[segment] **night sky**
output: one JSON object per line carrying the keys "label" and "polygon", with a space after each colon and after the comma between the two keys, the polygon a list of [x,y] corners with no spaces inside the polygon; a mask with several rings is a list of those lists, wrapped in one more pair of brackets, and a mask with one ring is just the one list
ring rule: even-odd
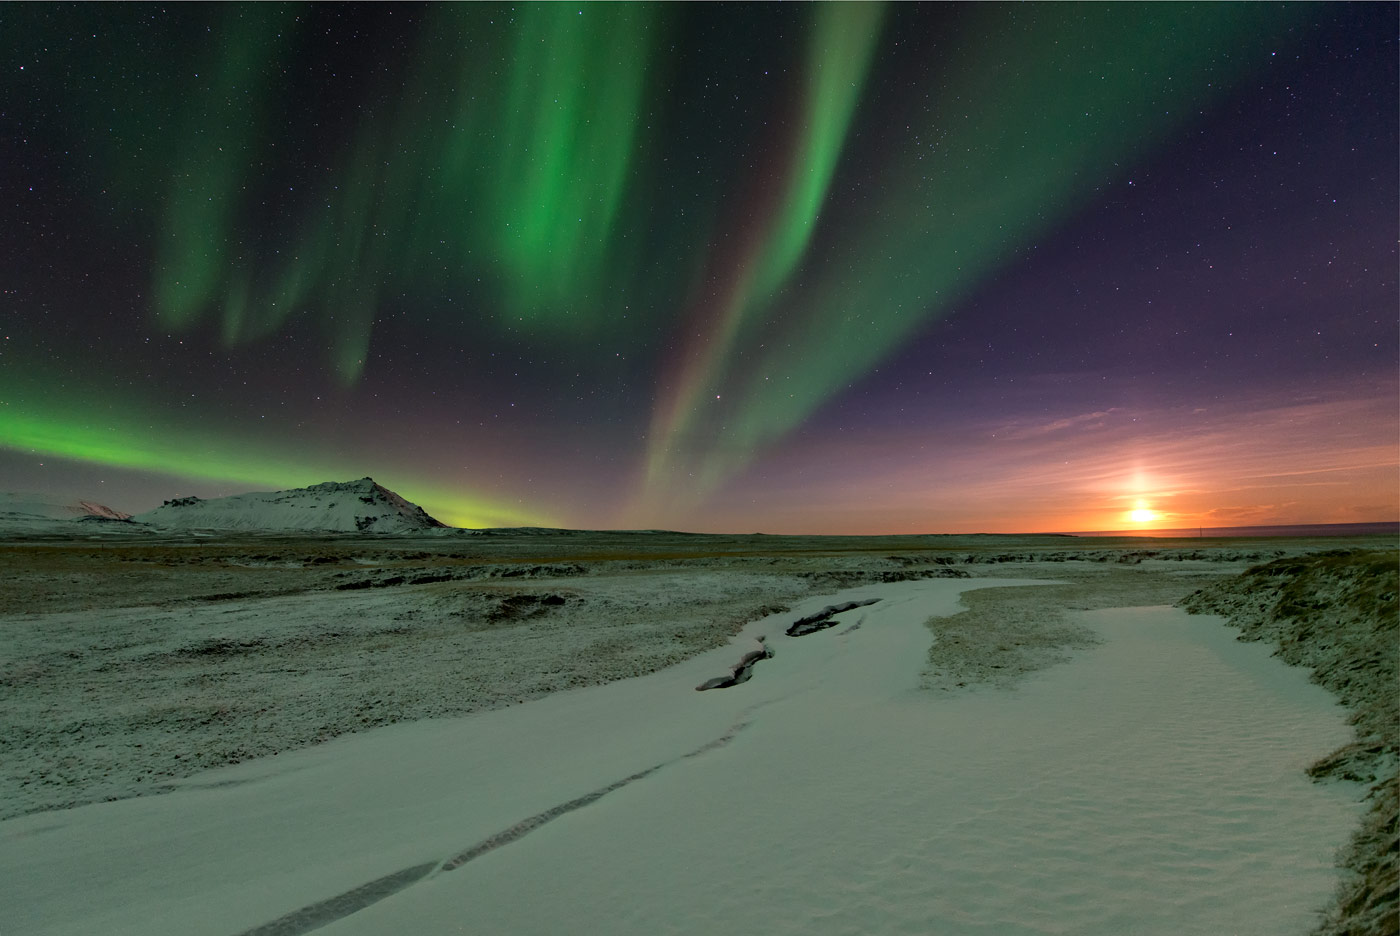
{"label": "night sky", "polygon": [[92,498],[134,513],[179,495],[215,496],[371,476],[451,524],[817,533],[1018,532],[1393,520],[1399,516],[1398,323],[1397,4],[820,4],[276,5],[128,3],[0,6],[0,489]]}

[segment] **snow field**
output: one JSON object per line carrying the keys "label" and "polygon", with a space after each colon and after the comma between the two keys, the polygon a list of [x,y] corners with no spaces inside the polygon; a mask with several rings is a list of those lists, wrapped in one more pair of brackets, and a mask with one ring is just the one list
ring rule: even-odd
{"label": "snow field", "polygon": [[[1304,933],[1333,890],[1332,853],[1356,820],[1358,790],[1312,785],[1301,768],[1346,738],[1343,712],[1300,671],[1270,659],[1264,646],[1240,644],[1217,620],[1163,608],[1112,610],[1081,615],[1105,640],[1012,691],[938,694],[917,689],[930,636],[923,621],[955,610],[958,592],[1007,580],[932,580],[848,589],[835,600],[882,599],[839,615],[840,625],[802,637],[785,638],[782,627],[834,600],[805,599],[784,615],[753,623],[731,645],[642,678],[552,695],[517,707],[460,718],[398,725],[189,778],[178,793],[27,816],[0,824],[0,902],[4,933],[287,933],[319,925],[318,933],[690,933],[725,928],[768,933]],[[553,812],[527,832],[345,916],[330,908],[292,917],[387,875],[444,863],[526,820]],[[730,667],[763,634],[774,652],[738,687],[699,693],[692,687]],[[575,809],[558,807],[607,790]]]}

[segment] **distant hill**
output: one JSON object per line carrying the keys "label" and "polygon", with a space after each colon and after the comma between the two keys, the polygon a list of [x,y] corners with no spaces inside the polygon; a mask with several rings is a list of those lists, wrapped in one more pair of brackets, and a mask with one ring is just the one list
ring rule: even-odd
{"label": "distant hill", "polygon": [[128,520],[131,515],[91,501],[79,500],[68,502],[49,496],[33,494],[0,492],[0,527],[8,529],[63,529],[73,521],[107,521],[120,522]]}
{"label": "distant hill", "polygon": [[326,482],[308,487],[276,492],[258,492],[213,499],[187,497],[168,500],[160,507],[133,517],[136,522],[169,529],[411,533],[447,527],[420,508],[367,477],[351,482]]}

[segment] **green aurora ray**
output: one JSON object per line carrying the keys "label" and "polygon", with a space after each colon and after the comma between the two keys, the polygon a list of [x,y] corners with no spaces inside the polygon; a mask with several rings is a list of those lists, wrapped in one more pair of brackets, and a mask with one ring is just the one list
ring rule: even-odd
{"label": "green aurora ray", "polygon": [[164,238],[153,285],[159,325],[187,332],[206,319],[218,320],[227,346],[263,339],[297,317],[316,316],[332,339],[331,362],[343,383],[361,376],[381,295],[431,282],[447,289],[481,276],[491,280],[497,295],[489,310],[503,326],[523,326],[552,338],[563,332],[593,333],[605,327],[619,264],[627,261],[615,235],[634,161],[650,49],[660,40],[656,8],[639,4],[586,5],[525,4],[509,29],[483,30],[482,16],[465,5],[439,4],[430,7],[400,92],[387,79],[375,88],[351,136],[305,201],[286,206],[293,236],[268,252],[243,233],[252,228],[248,167],[268,126],[276,90],[272,77],[290,45],[286,34],[294,25],[286,14],[245,17],[246,7],[232,5],[208,92],[188,116],[182,138],[193,141],[176,157],[165,202]]}
{"label": "green aurora ray", "polygon": [[[883,20],[882,4],[872,2],[859,4],[829,3],[814,5],[814,20],[807,47],[801,118],[789,146],[788,163],[781,168],[781,192],[769,215],[749,226],[748,243],[718,298],[705,311],[710,324],[690,342],[653,417],[645,491],[660,492],[676,470],[677,440],[693,432],[698,399],[720,380],[717,374],[729,365],[742,324],[773,311],[772,298],[797,268],[814,233],[869,66]],[[659,505],[649,500],[634,510],[642,517]]]}
{"label": "green aurora ray", "polygon": [[[492,297],[471,310],[504,332],[523,329],[551,343],[566,334],[594,336],[610,329],[612,309],[628,298],[609,284],[631,278],[639,260],[616,235],[636,151],[649,54],[666,36],[656,7],[638,4],[526,4],[515,17],[455,3],[429,6],[401,83],[390,74],[371,79],[367,101],[338,149],[316,156],[299,191],[270,192],[266,166],[285,124],[277,77],[294,62],[301,19],[295,6],[229,4],[217,12],[205,46],[195,50],[193,79],[176,87],[127,79],[111,83],[111,96],[89,105],[93,118],[110,126],[137,101],[157,99],[146,111],[131,111],[119,137],[148,136],[147,147],[110,147],[104,182],[130,205],[158,204],[160,217],[151,281],[150,331],[194,335],[211,324],[227,349],[248,347],[311,322],[325,338],[326,364],[343,388],[361,379],[382,297],[390,291],[452,291],[465,282],[486,279]],[[70,378],[71,394],[48,393],[46,375],[18,364],[0,377],[0,445],[17,450],[196,478],[275,486],[300,485],[338,476],[345,455],[306,460],[286,459],[278,446],[180,424],[155,403],[98,389],[125,382],[112,370]],[[546,509],[526,510],[411,480],[398,489],[451,522],[475,526],[550,522]],[[90,416],[98,399],[119,410],[95,422]],[[278,233],[267,237],[268,212],[274,212]]]}
{"label": "green aurora ray", "polygon": [[[683,312],[711,287],[702,281],[710,245],[730,236],[715,220],[754,160],[725,150],[743,133],[762,138],[757,117],[739,129],[698,127],[683,143],[670,140],[664,77],[686,9],[653,4],[429,5],[402,50],[356,75],[361,106],[311,127],[282,95],[282,76],[305,57],[305,7],[231,4],[217,9],[203,48],[171,33],[160,40],[187,57],[155,77],[125,69],[80,102],[90,123],[111,129],[91,140],[101,194],[152,218],[147,333],[206,337],[244,355],[285,334],[317,336],[309,363],[347,393],[363,380],[385,304],[458,297],[461,321],[433,326],[547,351],[581,372],[601,345],[647,359],[677,351],[656,375],[652,407],[633,518],[651,525],[656,504],[675,517],[704,500],[1007,263],[1250,72],[1306,5],[1199,4],[973,5],[965,8],[948,58],[929,67],[924,86],[891,91],[876,81],[899,7],[832,3],[798,7],[796,116],[782,126],[765,204],[714,277],[723,287],[701,309],[702,328]],[[0,447],[204,479],[283,487],[325,480],[363,457],[313,439],[297,455],[235,424],[191,424],[171,416],[165,403],[110,389],[124,381],[119,362],[70,376],[59,393],[37,363],[9,361],[0,376]],[[455,523],[547,523],[546,514],[413,479],[400,490]],[[854,187],[842,169],[873,150],[876,170]],[[709,171],[682,176],[676,163],[690,148],[707,154]],[[113,21],[126,14],[100,6],[87,15]]]}
{"label": "green aurora ray", "polygon": [[1263,58],[1278,24],[1278,10],[1245,4],[1085,4],[1069,19],[1054,3],[1011,8],[976,4],[967,33],[982,38],[947,61],[929,95],[933,101],[882,175],[878,195],[860,206],[856,223],[831,233],[835,246],[822,262],[807,265],[800,285],[773,299],[768,315],[752,316],[694,384],[674,423],[683,431],[653,435],[648,459],[668,469],[654,472],[638,504],[692,507],[747,467],[759,453],[804,423],[821,405],[868,373],[915,332],[943,315],[982,279],[1063,221],[1099,187],[1120,177],[1157,141],[1201,111]]}

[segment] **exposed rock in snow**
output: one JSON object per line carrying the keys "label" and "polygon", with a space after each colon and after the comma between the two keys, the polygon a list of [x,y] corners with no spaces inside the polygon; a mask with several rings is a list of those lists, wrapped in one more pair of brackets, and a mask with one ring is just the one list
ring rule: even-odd
{"label": "exposed rock in snow", "polygon": [[138,522],[171,529],[270,530],[408,533],[446,527],[421,508],[366,477],[351,482],[326,482],[308,487],[277,492],[258,492],[213,499],[186,497],[166,501],[161,507],[136,516]]}
{"label": "exposed rock in snow", "polygon": [[79,518],[89,516],[112,520],[128,520],[132,515],[124,512],[118,511],[104,505],[84,500],[78,500],[74,506],[79,512]]}

